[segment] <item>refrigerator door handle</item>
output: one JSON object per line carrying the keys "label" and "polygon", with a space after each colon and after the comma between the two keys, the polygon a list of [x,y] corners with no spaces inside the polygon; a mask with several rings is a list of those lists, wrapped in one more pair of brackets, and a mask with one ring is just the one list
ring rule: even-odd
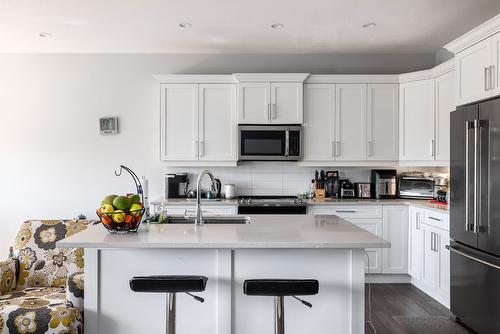
{"label": "refrigerator door handle", "polygon": [[478,230],[478,220],[479,194],[478,183],[479,173],[478,175],[479,167],[479,152],[478,148],[479,144],[479,120],[475,119],[474,122],[474,195],[473,193],[474,201],[473,205],[474,211],[474,221],[473,230],[476,234]]}
{"label": "refrigerator door handle", "polygon": [[470,214],[469,209],[470,207],[469,203],[470,197],[470,167],[469,163],[470,159],[469,152],[470,152],[469,141],[470,141],[469,136],[469,131],[473,126],[473,122],[467,121],[465,123],[465,162],[465,231],[473,231],[470,227],[471,225],[469,222]]}
{"label": "refrigerator door handle", "polygon": [[483,260],[470,255],[463,252],[452,246],[446,245],[446,248],[450,251],[474,261],[488,266],[495,269],[500,270],[500,266],[493,264]]}

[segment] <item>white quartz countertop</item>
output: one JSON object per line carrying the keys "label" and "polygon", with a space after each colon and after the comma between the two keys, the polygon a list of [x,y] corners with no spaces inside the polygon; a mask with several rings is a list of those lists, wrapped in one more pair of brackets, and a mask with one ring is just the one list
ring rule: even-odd
{"label": "white quartz countertop", "polygon": [[390,248],[389,242],[336,216],[294,215],[250,215],[251,224],[214,224],[198,226],[183,224],[147,224],[141,225],[138,233],[122,234],[111,234],[100,224],[91,227],[84,231],[57,242],[57,247],[68,248],[80,247],[87,248],[210,248],[222,249],[265,248],[331,248],[341,249],[364,248]]}

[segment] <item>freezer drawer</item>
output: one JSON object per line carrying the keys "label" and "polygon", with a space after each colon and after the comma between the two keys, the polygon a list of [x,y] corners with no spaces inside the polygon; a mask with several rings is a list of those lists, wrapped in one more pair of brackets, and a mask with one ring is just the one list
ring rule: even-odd
{"label": "freezer drawer", "polygon": [[500,333],[500,285],[500,259],[483,253],[457,243],[452,243],[449,248],[450,252],[451,270],[450,281],[451,279],[451,311],[456,316],[458,321],[464,324],[480,334]]}

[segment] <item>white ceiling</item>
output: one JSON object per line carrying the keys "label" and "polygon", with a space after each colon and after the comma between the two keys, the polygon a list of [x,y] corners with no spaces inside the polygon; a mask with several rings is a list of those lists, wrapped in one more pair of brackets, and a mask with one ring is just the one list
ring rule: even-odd
{"label": "white ceiling", "polygon": [[[0,0],[0,52],[122,52],[187,53],[435,53],[445,44],[500,12],[500,0],[226,0]],[[360,27],[369,22],[376,22],[377,26],[371,30]],[[192,29],[183,29],[177,25],[182,22],[192,23]],[[270,25],[278,22],[286,25],[281,29],[271,29]],[[52,38],[39,38],[40,31],[53,34]]]}

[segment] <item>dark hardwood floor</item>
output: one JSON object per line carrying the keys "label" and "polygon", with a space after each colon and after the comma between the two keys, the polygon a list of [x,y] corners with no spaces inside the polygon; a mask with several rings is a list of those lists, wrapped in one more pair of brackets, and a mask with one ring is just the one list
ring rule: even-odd
{"label": "dark hardwood floor", "polygon": [[[449,310],[433,299],[428,296],[418,289],[410,284],[371,284],[371,288],[372,322],[378,334],[432,334],[433,332],[441,334],[457,334],[467,333],[469,332],[457,324],[450,318],[451,314]],[[365,310],[366,320],[368,320],[368,285],[366,285],[365,301]],[[365,334],[373,334],[373,331],[369,325],[365,323]]]}

